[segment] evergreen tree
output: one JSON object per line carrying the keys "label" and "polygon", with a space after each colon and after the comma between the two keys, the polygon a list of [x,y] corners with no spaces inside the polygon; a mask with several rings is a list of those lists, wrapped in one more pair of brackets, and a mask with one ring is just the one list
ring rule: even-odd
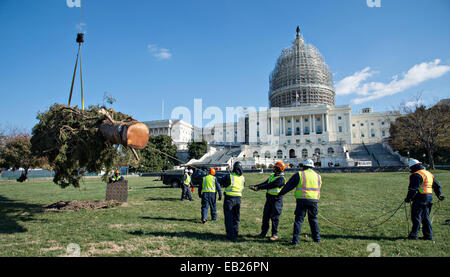
{"label": "evergreen tree", "polygon": [[170,157],[175,157],[177,151],[177,147],[173,143],[171,137],[164,135],[160,135],[156,136],[151,136],[147,145],[145,148],[139,151],[140,153],[141,160],[138,167],[134,169],[134,171],[145,172],[159,172],[163,170],[171,169],[175,165],[179,163],[176,160]]}
{"label": "evergreen tree", "polygon": [[23,168],[23,172],[17,181],[22,182],[27,179],[29,169],[40,167],[45,164],[45,159],[35,155],[31,152],[30,134],[19,134],[12,136],[4,138],[2,145],[0,147],[0,167],[8,169],[17,170],[20,168]]}
{"label": "evergreen tree", "polygon": [[188,143],[188,150],[190,159],[199,159],[204,155],[207,153],[207,142],[203,140],[199,142],[195,142],[193,141]]}
{"label": "evergreen tree", "polygon": [[[85,110],[81,110],[76,107],[69,107],[59,104],[55,104],[47,111],[39,113],[37,117],[39,121],[33,128],[31,142],[31,150],[35,155],[45,157],[55,172],[53,182],[63,187],[71,185],[78,187],[80,179],[84,176],[85,172],[98,173],[104,170],[103,181],[107,181],[108,175],[113,169],[117,168],[121,160],[129,160],[126,156],[131,156],[134,148],[142,148],[147,144],[148,136],[148,128],[128,115],[98,106],[90,106]],[[123,146],[119,151],[119,145]]]}

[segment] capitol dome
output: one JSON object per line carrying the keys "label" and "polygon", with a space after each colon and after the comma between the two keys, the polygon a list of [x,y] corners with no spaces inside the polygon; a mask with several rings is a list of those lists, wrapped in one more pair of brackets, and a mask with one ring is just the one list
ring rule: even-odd
{"label": "capitol dome", "polygon": [[270,76],[269,102],[271,107],[283,107],[313,105],[335,105],[335,94],[332,75],[320,52],[314,46],[305,43],[300,33],[299,27],[297,27],[297,36],[291,47],[284,49],[277,61],[275,67]]}

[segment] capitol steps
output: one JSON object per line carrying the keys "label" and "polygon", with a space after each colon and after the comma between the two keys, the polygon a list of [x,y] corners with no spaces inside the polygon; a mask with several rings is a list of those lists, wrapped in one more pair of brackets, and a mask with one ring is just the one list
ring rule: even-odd
{"label": "capitol steps", "polygon": [[378,165],[376,161],[369,153],[366,149],[363,144],[351,144],[346,146],[346,150],[349,152],[349,156],[352,160],[356,162],[363,161],[370,161],[372,162],[372,166],[376,166]]}
{"label": "capitol steps", "polygon": [[201,164],[205,165],[209,164],[213,165],[224,164],[228,164],[228,163],[232,157],[236,157],[240,155],[242,151],[240,150],[242,149],[222,149],[217,151],[213,154],[209,156],[207,152],[202,158],[195,162],[195,164]]}
{"label": "capitol steps", "polygon": [[360,161],[371,161],[373,166],[379,166],[383,167],[390,166],[403,166],[403,164],[397,157],[393,155],[387,150],[383,147],[382,143],[376,143],[372,144],[355,144],[347,145],[346,149],[347,149],[349,153],[349,157],[355,161],[355,162]]}
{"label": "capitol steps", "polygon": [[368,149],[369,153],[373,154],[379,162],[381,167],[382,166],[403,166],[403,163],[396,157],[390,153],[385,149],[381,143],[377,143],[373,144],[370,144],[366,145],[367,149]]}

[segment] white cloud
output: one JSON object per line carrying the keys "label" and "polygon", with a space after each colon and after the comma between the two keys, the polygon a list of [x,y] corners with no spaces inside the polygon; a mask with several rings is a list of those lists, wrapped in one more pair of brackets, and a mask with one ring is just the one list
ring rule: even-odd
{"label": "white cloud", "polygon": [[158,49],[157,45],[153,44],[149,44],[147,47],[149,52],[156,52]]}
{"label": "white cloud", "polygon": [[360,83],[364,81],[375,73],[376,72],[370,72],[370,67],[367,67],[361,71],[357,72],[352,75],[345,78],[338,82],[335,86],[336,90],[336,94],[341,95],[353,94],[360,85]]}
{"label": "white cloud", "polygon": [[419,100],[415,101],[410,101],[405,103],[404,106],[409,108],[412,107],[419,106],[423,104],[425,102],[422,100]]}
{"label": "white cloud", "polygon": [[161,60],[170,59],[172,56],[169,49],[165,48],[161,48],[159,47],[155,44],[148,44],[147,47],[148,51],[156,58],[159,60]]}
{"label": "white cloud", "polygon": [[162,48],[158,50],[160,51],[156,53],[153,55],[159,59],[167,59],[171,58],[172,55],[169,50],[170,49]]}
{"label": "white cloud", "polygon": [[441,59],[437,59],[431,62],[426,62],[415,65],[400,77],[396,74],[389,83],[375,82],[363,82],[375,73],[374,71],[370,71],[370,67],[367,67],[361,71],[343,79],[336,84],[336,93],[339,95],[356,94],[361,96],[352,100],[353,103],[358,104],[381,98],[398,93],[432,79],[438,78],[450,71],[450,65],[440,65]]}

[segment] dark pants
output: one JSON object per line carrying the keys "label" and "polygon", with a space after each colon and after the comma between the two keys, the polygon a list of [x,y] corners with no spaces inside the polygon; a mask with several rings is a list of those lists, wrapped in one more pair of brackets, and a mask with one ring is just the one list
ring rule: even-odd
{"label": "dark pants", "polygon": [[217,218],[216,205],[216,193],[214,192],[204,192],[203,194],[202,192],[201,209],[201,219],[205,221],[207,220],[208,208],[212,209],[211,210],[211,216],[212,220],[216,220]]}
{"label": "dark pants", "polygon": [[279,219],[282,212],[283,204],[283,197],[266,194],[266,201],[263,212],[263,216],[261,230],[261,235],[266,235],[269,229],[269,221],[272,220],[272,236],[278,235],[278,229]]}
{"label": "dark pants", "polygon": [[307,212],[308,216],[308,219],[313,240],[316,242],[320,242],[319,226],[317,217],[318,213],[318,209],[317,202],[307,201],[298,198],[295,213],[295,217],[293,235],[292,243],[298,243],[299,236],[301,231],[302,223]]}
{"label": "dark pants", "polygon": [[223,207],[225,223],[226,233],[227,238],[231,240],[236,240],[238,236],[240,217],[240,211],[241,197],[229,196],[226,195],[225,198]]}
{"label": "dark pants", "polygon": [[191,195],[190,188],[189,186],[183,184],[182,187],[182,192],[181,199],[182,201],[186,199],[191,201],[193,200]]}
{"label": "dark pants", "polygon": [[410,238],[417,238],[420,230],[420,225],[422,225],[422,231],[424,238],[429,239],[433,239],[433,233],[431,221],[430,216],[432,205],[432,203],[427,203],[413,202],[411,206],[411,211],[412,229],[409,235]]}

